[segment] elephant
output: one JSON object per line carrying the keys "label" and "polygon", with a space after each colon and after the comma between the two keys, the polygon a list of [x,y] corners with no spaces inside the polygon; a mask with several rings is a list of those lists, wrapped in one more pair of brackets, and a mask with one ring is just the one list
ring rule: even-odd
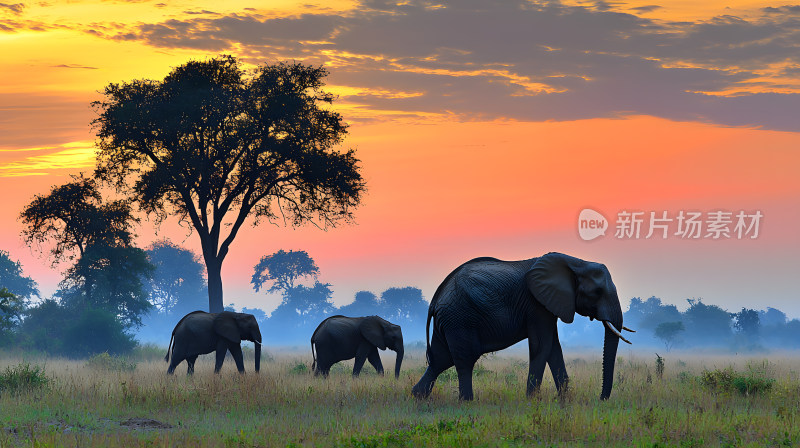
{"label": "elephant", "polygon": [[[450,273],[438,287],[430,303],[426,326],[427,369],[411,393],[418,398],[428,397],[438,376],[451,366],[455,366],[459,382],[459,400],[473,400],[472,373],[474,365],[482,354],[501,350],[527,338],[530,361],[526,392],[529,397],[540,388],[546,362],[549,367],[560,395],[569,382],[557,329],[557,318],[571,324],[575,313],[602,321],[605,326],[601,399],[608,399],[612,389],[615,358],[620,338],[630,344],[621,334],[622,330],[633,331],[623,326],[623,317],[616,288],[605,265],[553,252],[541,257],[518,261],[503,261],[488,257],[476,258],[463,264]],[[429,338],[431,321],[433,319],[433,335]]]}
{"label": "elephant", "polygon": [[358,376],[364,364],[365,360],[369,361],[379,374],[383,375],[384,371],[378,351],[388,348],[396,352],[395,377],[399,377],[400,370],[404,354],[404,348],[401,327],[385,320],[378,316],[350,317],[335,315],[322,321],[312,335],[311,342],[312,356],[314,360],[312,366],[315,376],[320,375],[327,376],[332,365],[340,361],[355,358],[355,362],[352,375]]}
{"label": "elephant", "polygon": [[[219,373],[225,358],[226,352],[230,351],[239,372],[244,374],[243,354],[240,346],[241,340],[248,340],[255,343],[255,371],[259,372],[260,368],[261,348],[262,339],[258,324],[254,316],[249,314],[226,311],[218,313],[209,313],[202,311],[193,311],[182,318],[177,324],[172,333],[165,360],[170,363],[166,373],[173,374],[176,367],[185,359],[188,365],[187,375],[193,374],[195,361],[199,355],[209,353],[216,350],[216,362],[214,372]],[[170,346],[172,355],[170,362]]]}

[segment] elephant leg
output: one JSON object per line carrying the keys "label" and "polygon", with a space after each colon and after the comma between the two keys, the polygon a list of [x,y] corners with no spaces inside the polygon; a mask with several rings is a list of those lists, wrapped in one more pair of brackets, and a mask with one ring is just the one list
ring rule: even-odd
{"label": "elephant leg", "polygon": [[361,370],[368,355],[371,350],[375,348],[365,341],[359,345],[359,346],[356,352],[355,360],[352,375],[355,377],[359,376]]}
{"label": "elephant leg", "polygon": [[417,384],[412,389],[412,395],[418,398],[427,398],[430,394],[437,378],[443,372],[454,365],[449,349],[444,339],[439,332],[434,331],[431,341],[429,365],[425,372]]}
{"label": "elephant leg", "polygon": [[561,346],[556,332],[553,336],[552,348],[547,363],[548,364],[556,386],[556,388],[559,394],[563,394],[567,390],[569,378],[566,369]]}
{"label": "elephant leg", "polygon": [[195,362],[197,358],[197,355],[189,357],[186,358],[187,364],[187,375],[191,375],[194,373],[195,367]]}
{"label": "elephant leg", "polygon": [[228,348],[230,351],[235,362],[237,369],[240,374],[245,372],[243,361],[243,354],[241,348],[239,344],[230,344]]}
{"label": "elephant leg", "polygon": [[367,358],[370,363],[376,370],[378,374],[383,375],[384,371],[377,347],[373,347],[370,351]]}
{"label": "elephant leg", "polygon": [[170,361],[170,363],[168,367],[167,373],[171,375],[175,373],[174,372],[176,368],[184,359],[181,355],[176,354],[175,350],[173,350],[172,357]]}
{"label": "elephant leg", "polygon": [[225,357],[227,353],[228,349],[227,345],[224,340],[220,340],[217,344],[216,351],[216,359],[214,373],[219,373],[224,361]]}
{"label": "elephant leg", "polygon": [[526,393],[529,397],[539,390],[543,379],[545,365],[550,356],[552,345],[552,338],[550,334],[539,336],[533,332],[529,332],[529,352],[530,362]]}
{"label": "elephant leg", "polygon": [[473,332],[467,329],[447,335],[447,341],[450,348],[451,356],[457,372],[459,381],[459,399],[469,401],[473,399],[472,376],[474,366],[482,353],[479,339],[477,333]]}

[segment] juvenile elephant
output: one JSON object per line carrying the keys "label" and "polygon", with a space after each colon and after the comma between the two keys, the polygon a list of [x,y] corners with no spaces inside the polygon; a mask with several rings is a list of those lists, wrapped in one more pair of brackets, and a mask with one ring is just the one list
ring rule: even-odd
{"label": "juvenile elephant", "polygon": [[312,368],[316,376],[320,374],[327,376],[332,365],[340,361],[355,358],[353,376],[358,376],[366,359],[370,362],[379,374],[383,375],[384,371],[377,349],[384,350],[388,348],[396,352],[395,377],[399,377],[401,365],[404,354],[404,348],[401,327],[391,323],[377,316],[357,317],[349,317],[337,315],[328,318],[321,322],[313,334],[311,340],[312,356],[314,360]]}
{"label": "juvenile elephant", "polygon": [[[216,361],[214,373],[218,373],[222,366],[227,350],[233,357],[239,372],[244,374],[243,354],[240,346],[241,340],[248,340],[255,343],[255,372],[260,371],[261,345],[261,335],[257,321],[253,315],[226,311],[219,313],[208,313],[201,311],[194,311],[183,317],[174,328],[165,358],[169,365],[167,373],[172,374],[179,363],[186,359],[188,365],[187,374],[191,375],[194,371],[194,365],[198,355],[209,353],[216,350]],[[170,347],[171,347],[172,358],[170,363]]]}
{"label": "juvenile elephant", "polygon": [[[519,261],[503,261],[492,258],[477,258],[463,264],[448,275],[438,288],[430,303],[426,328],[428,369],[412,390],[414,396],[423,398],[429,395],[439,374],[454,365],[459,379],[459,399],[469,400],[473,399],[472,374],[474,364],[482,354],[504,349],[528,337],[530,362],[527,386],[528,396],[538,389],[542,381],[545,364],[549,366],[559,392],[566,386],[568,378],[557,331],[557,318],[571,324],[575,313],[602,321],[605,326],[601,399],[608,399],[612,389],[615,358],[620,338],[629,343],[620,333],[625,327],[616,288],[606,267],[602,264],[585,261],[559,253],[549,253],[541,257]],[[428,328],[433,318],[433,335],[428,342]]]}

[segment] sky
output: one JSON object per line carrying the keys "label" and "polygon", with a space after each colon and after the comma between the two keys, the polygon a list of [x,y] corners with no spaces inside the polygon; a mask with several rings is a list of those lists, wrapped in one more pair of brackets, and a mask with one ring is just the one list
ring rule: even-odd
{"label": "sky", "polygon": [[[800,319],[800,295],[796,287],[800,207],[800,6],[781,1],[538,2],[515,0],[252,2],[113,0],[27,1],[0,4],[0,244],[49,297],[67,266],[52,267],[41,247],[26,247],[20,236],[19,213],[34,197],[70,180],[68,175],[93,171],[95,112],[90,106],[107,84],[160,78],[189,60],[232,54],[250,66],[289,60],[327,68],[326,89],[338,96],[333,106],[350,125],[342,149],[356,148],[368,190],[353,223],[322,231],[312,226],[293,229],[267,223],[244,228],[233,244],[222,270],[226,304],[274,310],[280,298],[251,290],[249,280],[259,259],[280,249],[308,251],[321,269],[319,280],[332,285],[336,305],[347,304],[360,289],[379,293],[393,286],[419,286],[428,301],[441,280],[460,263],[482,255],[517,261],[556,251],[608,265],[625,310],[631,298],[656,296],[685,310],[693,297],[729,310],[774,307]],[[173,219],[158,226],[145,218],[135,232],[141,248],[163,237],[199,253],[199,238]],[[579,217],[591,215],[605,222],[605,235],[579,233]],[[699,233],[686,232],[691,215],[700,226]]]}

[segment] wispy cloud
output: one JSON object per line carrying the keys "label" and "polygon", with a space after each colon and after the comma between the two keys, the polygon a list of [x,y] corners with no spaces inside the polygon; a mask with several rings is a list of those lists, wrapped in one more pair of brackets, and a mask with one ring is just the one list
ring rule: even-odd
{"label": "wispy cloud", "polygon": [[52,65],[52,67],[57,68],[81,69],[86,69],[95,70],[100,69],[97,67],[87,66],[76,64],[59,64],[57,65]]}
{"label": "wispy cloud", "polygon": [[7,10],[16,15],[22,14],[25,8],[25,4],[21,3],[16,3],[12,4],[6,3],[0,3],[0,10]]}
{"label": "wispy cloud", "polygon": [[95,150],[92,141],[74,142],[52,147],[6,150],[0,149],[0,160],[4,160],[0,165],[0,177],[13,177],[43,175],[47,175],[64,170],[73,171],[83,169],[90,169],[94,166],[95,158]]}

